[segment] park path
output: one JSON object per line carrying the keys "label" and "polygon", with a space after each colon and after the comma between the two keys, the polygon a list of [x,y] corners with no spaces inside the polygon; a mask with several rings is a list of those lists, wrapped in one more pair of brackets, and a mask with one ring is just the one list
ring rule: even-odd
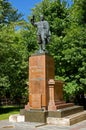
{"label": "park path", "polygon": [[64,126],[60,127],[55,125],[48,125],[40,123],[36,123],[26,122],[16,123],[12,123],[7,120],[2,120],[4,121],[0,121],[0,130],[86,130],[86,120],[83,121],[74,125],[70,126]]}

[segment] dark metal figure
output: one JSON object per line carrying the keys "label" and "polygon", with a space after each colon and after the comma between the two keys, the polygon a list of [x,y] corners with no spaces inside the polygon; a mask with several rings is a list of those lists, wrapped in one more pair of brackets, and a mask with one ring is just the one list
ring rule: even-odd
{"label": "dark metal figure", "polygon": [[44,17],[42,14],[40,17],[40,21],[39,22],[35,22],[35,16],[33,16],[33,18],[31,20],[31,24],[37,27],[37,35],[38,39],[39,49],[41,51],[45,51],[45,47],[47,43],[49,43],[51,33],[50,35],[49,24],[45,19],[44,21]]}

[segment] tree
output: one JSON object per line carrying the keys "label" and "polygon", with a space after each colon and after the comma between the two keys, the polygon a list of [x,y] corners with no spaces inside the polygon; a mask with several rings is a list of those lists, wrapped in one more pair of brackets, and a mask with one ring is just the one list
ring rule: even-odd
{"label": "tree", "polygon": [[6,93],[9,93],[9,98],[10,96],[12,100],[15,96],[19,95],[17,96],[24,94],[25,87],[28,85],[26,85],[27,73],[27,63],[28,59],[27,61],[28,55],[26,54],[28,54],[26,46],[23,42],[22,37],[22,35],[17,30],[15,33],[14,26],[13,28],[10,24],[8,29],[8,27],[3,27],[1,32],[0,30],[0,36],[1,34],[0,41],[1,41],[0,44],[0,68],[1,80],[0,89],[2,90],[1,92],[5,91],[3,92],[4,96],[6,96]]}
{"label": "tree", "polygon": [[19,104],[18,98],[18,96],[20,100],[21,99],[25,96],[26,92],[27,84],[26,85],[27,79],[27,75],[28,71],[27,66],[28,68],[28,56],[27,47],[26,43],[23,42],[22,34],[20,32],[22,31],[17,30],[16,31],[16,26],[17,26],[21,25],[20,30],[21,30],[21,28],[25,23],[24,21],[20,21],[20,15],[16,12],[18,11],[14,10],[10,3],[6,0],[1,0],[0,2],[0,6],[2,10],[0,17],[1,17],[0,26],[1,27],[0,32],[0,67],[0,96],[3,97],[8,97],[12,100],[16,100]]}
{"label": "tree", "polygon": [[72,93],[72,94],[81,90],[82,88],[86,93],[86,87],[85,89],[86,81],[85,83],[86,79],[86,64],[85,66],[86,60],[86,53],[85,55],[86,49],[86,16],[85,18],[86,12],[86,6],[85,2],[86,2],[85,0],[79,1],[81,0],[75,0],[74,3],[70,9],[69,15],[70,15],[69,19],[70,23],[70,27],[66,29],[66,34],[63,40],[64,48],[64,50],[62,52],[63,57],[61,61],[62,61],[63,66],[64,70],[63,75],[65,75],[65,77],[68,77],[66,81],[72,83],[70,84],[75,84],[76,87],[75,88],[77,89],[72,89],[75,87],[72,87],[73,85],[69,88],[68,87],[68,85],[66,85],[66,89],[65,90],[67,91],[69,89],[69,90],[68,94],[70,95],[71,94],[71,90],[73,90]]}
{"label": "tree", "polygon": [[80,25],[84,24],[82,25],[86,24],[86,1],[84,0],[73,0],[74,2],[73,6],[72,6],[70,11],[71,19],[70,17],[71,22],[73,22],[79,25]]}
{"label": "tree", "polygon": [[16,22],[20,20],[21,20],[22,16],[22,14],[17,12],[19,11],[18,10],[13,8],[12,5],[7,1],[9,0],[0,0],[0,24],[9,24],[11,22]]}

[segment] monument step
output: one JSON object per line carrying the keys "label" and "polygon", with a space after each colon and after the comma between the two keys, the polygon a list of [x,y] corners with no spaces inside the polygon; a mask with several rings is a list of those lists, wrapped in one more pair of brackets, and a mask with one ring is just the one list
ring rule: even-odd
{"label": "monument step", "polygon": [[47,119],[47,123],[50,124],[52,124],[60,126],[69,126],[77,123],[81,121],[86,120],[86,111],[82,111],[84,112],[78,112],[80,113],[73,114],[69,116],[67,116],[63,118],[62,118],[48,117]]}
{"label": "monument step", "polygon": [[55,105],[57,105],[65,103],[65,101],[55,101]]}
{"label": "monument step", "polygon": [[65,103],[61,104],[55,106],[57,107],[55,108],[60,109],[68,107],[74,106],[74,103]]}
{"label": "monument step", "polygon": [[83,107],[81,106],[70,106],[72,107],[62,108],[64,109],[59,109],[56,111],[49,111],[48,113],[48,117],[58,117],[59,118],[71,115],[76,113],[81,112],[83,111]]}

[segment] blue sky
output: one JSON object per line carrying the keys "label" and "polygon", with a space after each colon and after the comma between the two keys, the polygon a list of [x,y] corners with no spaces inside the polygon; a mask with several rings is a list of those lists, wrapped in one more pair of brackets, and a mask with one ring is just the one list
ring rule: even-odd
{"label": "blue sky", "polygon": [[[20,12],[24,15],[24,19],[27,20],[28,15],[30,15],[31,11],[31,9],[35,7],[35,5],[41,2],[43,0],[7,0],[13,4],[11,5],[20,11],[18,12]],[[72,0],[65,0],[69,3],[72,3],[70,1]]]}
{"label": "blue sky", "polygon": [[23,13],[24,14],[24,18],[27,19],[27,16],[30,15],[31,11],[31,9],[35,7],[35,5],[42,1],[43,0],[7,0],[12,3],[12,6],[19,10],[19,12]]}

